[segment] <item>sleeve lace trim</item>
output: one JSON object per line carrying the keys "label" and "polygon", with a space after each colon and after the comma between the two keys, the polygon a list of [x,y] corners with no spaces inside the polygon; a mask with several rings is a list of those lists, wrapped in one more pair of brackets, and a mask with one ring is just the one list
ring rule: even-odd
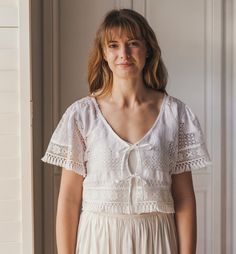
{"label": "sleeve lace trim", "polygon": [[83,162],[81,162],[77,161],[72,158],[71,157],[71,153],[70,153],[68,148],[64,146],[59,145],[52,143],[50,143],[49,147],[44,156],[44,157],[40,159],[44,162],[65,168],[65,169],[74,171],[74,172],[83,176],[86,177],[86,168]]}
{"label": "sleeve lace trim", "polygon": [[172,173],[179,173],[192,170],[193,169],[197,169],[205,167],[212,164],[208,152],[204,143],[201,145],[185,149],[179,151],[179,159],[175,167],[175,171]]}

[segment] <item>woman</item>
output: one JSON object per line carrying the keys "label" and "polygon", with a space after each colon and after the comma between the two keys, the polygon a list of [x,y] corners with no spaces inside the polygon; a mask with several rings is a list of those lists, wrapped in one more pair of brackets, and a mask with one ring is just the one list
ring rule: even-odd
{"label": "woman", "polygon": [[88,71],[88,81],[90,89],[90,95],[78,100],[68,107],[52,136],[43,161],[63,167],[58,204],[56,227],[58,253],[95,254],[133,253],[148,254],[194,254],[196,250],[196,204],[192,181],[191,170],[207,166],[210,161],[198,119],[186,104],[166,93],[167,73],[155,35],[145,18],[132,9],[110,10],[99,28],[90,57]]}

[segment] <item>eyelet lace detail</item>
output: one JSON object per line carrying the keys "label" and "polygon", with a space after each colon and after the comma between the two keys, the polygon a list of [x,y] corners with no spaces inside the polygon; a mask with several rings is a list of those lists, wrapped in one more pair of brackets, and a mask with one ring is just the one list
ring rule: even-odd
{"label": "eyelet lace detail", "polygon": [[[134,144],[129,144],[114,137],[98,116],[90,97],[84,98],[71,105],[66,111],[53,134],[46,152],[42,160],[49,163],[66,168],[84,176],[83,189],[82,210],[87,211],[114,213],[146,213],[156,211],[167,213],[174,213],[174,204],[171,191],[172,178],[171,175],[194,169],[198,169],[210,164],[210,159],[206,147],[200,125],[197,118],[188,106],[174,98],[169,96],[165,107],[157,125],[141,141]],[[131,157],[136,158],[135,162],[129,164]]]}
{"label": "eyelet lace detail", "polygon": [[66,169],[71,170],[85,177],[86,175],[86,168],[84,164],[84,163],[76,161],[76,158],[73,158],[73,153],[65,146],[55,144],[51,142],[48,147],[47,151],[42,159],[42,161],[58,166],[62,167]]}
{"label": "eyelet lace detail", "polygon": [[[194,126],[194,132],[189,130],[192,129],[187,125],[191,124],[189,122],[180,122],[179,126],[178,147],[178,157],[174,172],[172,173],[180,173],[194,169],[199,169],[211,164],[208,152],[205,145],[204,138],[199,121],[196,116],[191,123]],[[189,111],[191,112],[187,106],[187,112]]]}
{"label": "eyelet lace detail", "polygon": [[211,164],[210,160],[209,162],[209,157],[206,149],[204,144],[198,146],[183,150],[178,152],[178,157],[179,159],[177,164],[175,170],[180,173],[181,172],[188,171],[192,169],[197,169],[205,167]]}
{"label": "eyelet lace detail", "polygon": [[136,191],[136,195],[135,205],[130,206],[129,196],[127,195],[129,187],[122,189],[118,189],[114,186],[113,188],[100,187],[92,188],[85,187],[83,193],[83,197],[82,210],[86,210],[100,212],[122,213],[126,213],[130,214],[133,213],[137,213],[157,211],[170,213],[174,213],[173,205],[173,201],[172,196],[168,188],[161,188],[156,186],[153,188],[144,187],[145,194],[143,198],[143,192],[141,188],[137,187]]}
{"label": "eyelet lace detail", "polygon": [[175,212],[173,206],[173,201],[168,202],[164,201],[165,202],[157,201],[159,202],[153,201],[144,202],[140,203],[136,203],[135,208],[131,213],[129,205],[128,203],[114,202],[91,202],[83,201],[82,208],[82,210],[87,211],[101,212],[119,214],[123,214],[138,213],[136,214],[145,213],[155,212],[158,211],[168,213],[173,213]]}

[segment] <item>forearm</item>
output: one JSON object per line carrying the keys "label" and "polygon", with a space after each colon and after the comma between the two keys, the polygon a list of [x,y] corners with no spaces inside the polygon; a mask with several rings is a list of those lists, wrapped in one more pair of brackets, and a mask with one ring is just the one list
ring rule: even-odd
{"label": "forearm", "polygon": [[57,214],[56,221],[56,235],[58,254],[75,254],[76,242],[77,230],[79,221],[80,203],[79,204],[73,201],[64,199],[59,197],[58,202]]}
{"label": "forearm", "polygon": [[176,225],[178,241],[179,250],[179,254],[195,254],[196,252],[196,247],[197,235],[196,237],[197,232],[197,228],[196,209],[196,205],[195,196],[193,196],[188,199],[175,201],[175,212],[176,210],[175,217]]}

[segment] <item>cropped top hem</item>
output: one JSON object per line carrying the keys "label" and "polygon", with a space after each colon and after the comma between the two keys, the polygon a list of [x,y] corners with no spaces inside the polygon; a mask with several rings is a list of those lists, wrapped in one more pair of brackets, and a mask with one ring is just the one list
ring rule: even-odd
{"label": "cropped top hem", "polygon": [[101,212],[116,214],[137,214],[154,212],[171,213],[175,213],[173,202],[161,202],[151,201],[136,203],[135,206],[131,206],[127,203],[113,202],[89,202],[83,201],[82,206],[82,211]]}

